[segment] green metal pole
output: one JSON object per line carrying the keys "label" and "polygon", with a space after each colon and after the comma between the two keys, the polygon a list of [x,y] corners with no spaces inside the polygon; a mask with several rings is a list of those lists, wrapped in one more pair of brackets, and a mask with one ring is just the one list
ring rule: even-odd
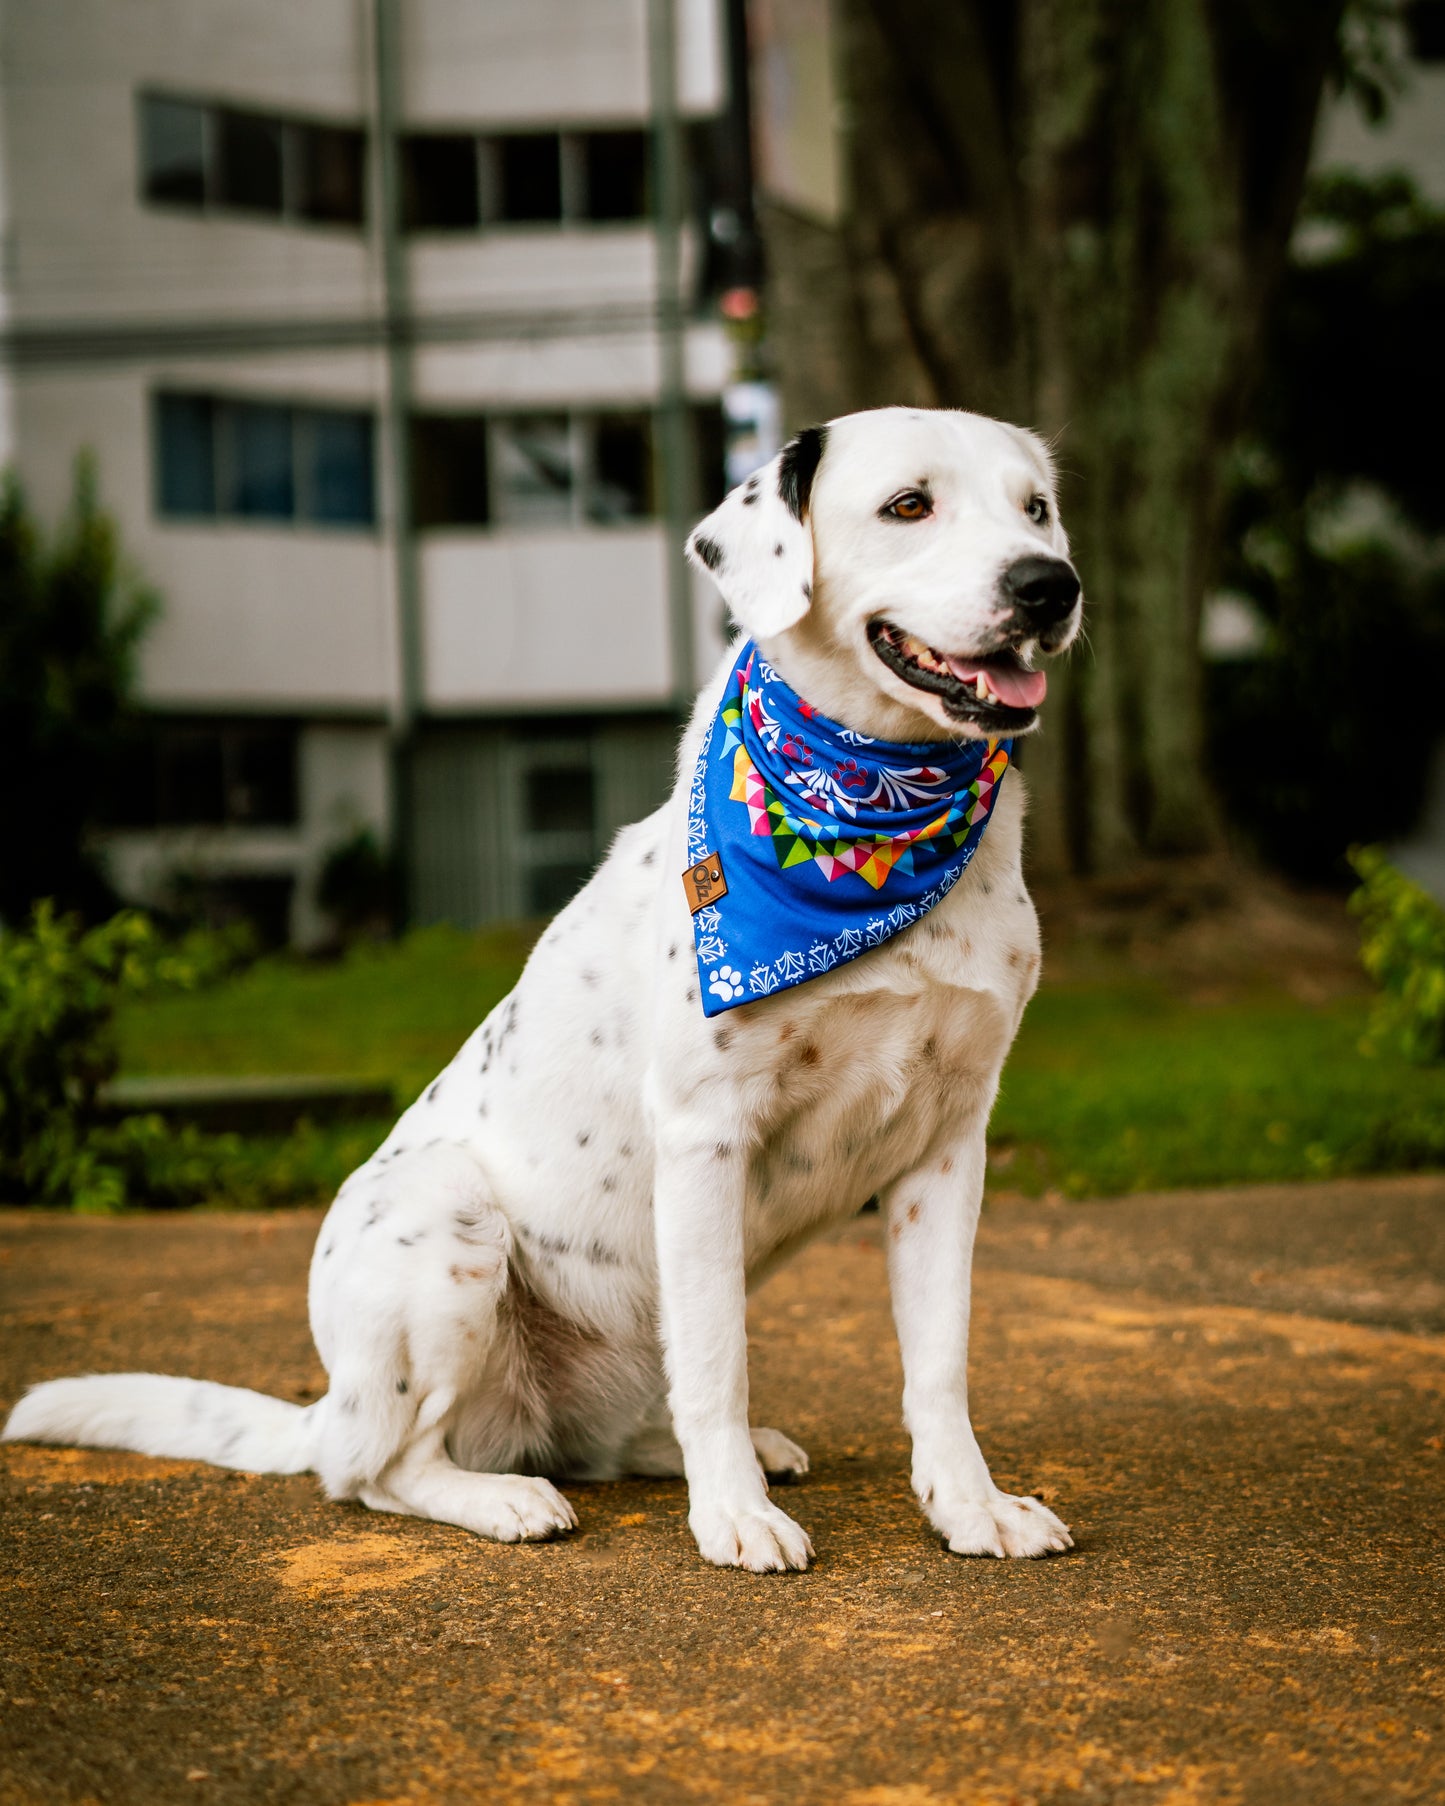
{"label": "green metal pole", "polygon": [[384,441],[388,457],[398,636],[399,679],[392,717],[392,795],[395,842],[403,877],[403,913],[408,920],[414,915],[416,864],[415,806],[413,798],[416,724],[422,708],[422,640],[419,575],[411,506],[410,427],[412,385],[412,328],[406,255],[401,233],[400,130],[401,19],[399,0],[374,0],[375,124],[377,229],[381,246],[387,371]]}
{"label": "green metal pole", "polygon": [[681,716],[689,711],[697,688],[691,579],[683,549],[695,504],[692,433],[686,386],[686,317],[682,279],[682,237],[687,201],[683,132],[677,104],[677,41],[675,0],[648,0],[649,80],[652,123],[652,186],[656,279],[656,327],[659,362],[658,432],[662,510],[667,542],[667,576],[673,703]]}

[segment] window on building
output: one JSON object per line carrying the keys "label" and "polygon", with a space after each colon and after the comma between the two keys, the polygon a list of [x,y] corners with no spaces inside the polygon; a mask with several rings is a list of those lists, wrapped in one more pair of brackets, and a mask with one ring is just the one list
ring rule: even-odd
{"label": "window on building", "polygon": [[165,96],[142,95],[140,106],[141,193],[151,203],[207,211],[229,211],[315,224],[362,225],[365,217],[365,135],[357,128],[299,120],[269,113]]}
{"label": "window on building", "polygon": [[585,216],[592,221],[631,221],[646,218],[649,210],[648,183],[648,135],[639,130],[593,131],[581,135],[585,175]]}
{"label": "window on building", "polygon": [[592,462],[585,509],[591,522],[606,523],[647,518],[655,512],[653,484],[651,417],[645,413],[599,415],[591,424]]}
{"label": "window on building", "polygon": [[162,516],[212,516],[216,512],[215,439],[214,402],[207,396],[162,393],[156,400],[156,444],[157,510]]}
{"label": "window on building", "polygon": [[296,463],[301,518],[328,524],[368,526],[376,519],[374,473],[373,422],[368,414],[336,410],[302,409],[295,416]]}
{"label": "window on building", "polygon": [[284,192],[283,169],[283,128],[280,120],[260,114],[220,108],[215,115],[216,160],[214,197],[218,205],[232,209],[280,216],[283,211]]}
{"label": "window on building", "polygon": [[415,416],[411,429],[412,520],[417,528],[486,526],[490,519],[488,475],[488,429],[486,417],[478,415]]}
{"label": "window on building", "polygon": [[590,742],[561,736],[547,741],[528,738],[514,742],[506,762],[514,776],[516,817],[512,845],[521,881],[521,902],[529,916],[549,915],[564,906],[589,878],[596,859],[596,787]]}
{"label": "window on building", "polygon": [[200,207],[206,200],[207,138],[207,109],[193,103],[152,97],[143,102],[141,118],[142,193],[151,202]]}
{"label": "window on building", "polygon": [[220,434],[218,459],[223,479],[218,511],[224,514],[272,520],[291,520],[296,512],[292,409],[267,403],[227,401],[216,410]]}
{"label": "window on building", "polygon": [[592,832],[594,821],[593,774],[590,764],[548,765],[532,767],[525,775],[526,819],[535,832]]}
{"label": "window on building", "polygon": [[721,502],[729,488],[726,465],[727,434],[723,410],[719,403],[696,403],[692,410],[694,457],[694,473],[696,484],[695,506],[701,511],[709,511]]}
{"label": "window on building", "polygon": [[299,822],[298,731],[295,722],[150,718],[134,724],[114,765],[102,810],[104,825],[123,828],[290,827]]}
{"label": "window on building", "polygon": [[365,218],[365,138],[360,130],[331,126],[297,125],[290,128],[295,213],[305,220],[327,224],[360,224]]}
{"label": "window on building", "polygon": [[356,410],[317,408],[162,391],[155,399],[156,512],[163,518],[223,518],[367,528],[375,523],[374,429],[371,414]]}
{"label": "window on building", "polygon": [[476,230],[479,226],[626,222],[647,218],[649,203],[649,144],[647,132],[629,127],[582,131],[544,131],[485,134],[413,134],[402,141],[403,223],[408,230]]}
{"label": "window on building", "polygon": [[480,222],[477,138],[468,134],[426,134],[407,137],[401,147],[403,226],[418,231],[475,229]]}
{"label": "window on building", "polygon": [[500,526],[527,529],[630,522],[652,518],[657,508],[652,416],[645,409],[591,413],[541,412],[495,417],[479,415],[425,415],[413,417],[411,442],[412,516],[417,528]]}
{"label": "window on building", "polygon": [[561,142],[558,133],[510,134],[496,140],[497,182],[496,219],[508,223],[558,223],[562,218]]}
{"label": "window on building", "polygon": [[498,420],[494,425],[493,493],[497,520],[508,526],[534,527],[572,524],[577,483],[576,444],[571,417],[565,414],[535,414]]}

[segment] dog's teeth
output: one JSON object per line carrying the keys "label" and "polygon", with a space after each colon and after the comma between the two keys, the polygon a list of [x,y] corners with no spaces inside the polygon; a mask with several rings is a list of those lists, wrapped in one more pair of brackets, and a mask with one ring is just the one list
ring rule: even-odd
{"label": "dog's teeth", "polygon": [[980,672],[976,684],[976,696],[979,701],[987,701],[989,694],[986,676]]}

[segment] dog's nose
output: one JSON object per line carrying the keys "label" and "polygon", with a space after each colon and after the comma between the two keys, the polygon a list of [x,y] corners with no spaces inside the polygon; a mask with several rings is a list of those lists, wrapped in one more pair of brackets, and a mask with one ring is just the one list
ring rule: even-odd
{"label": "dog's nose", "polygon": [[1004,570],[1000,584],[1008,600],[1027,620],[1031,626],[1042,630],[1063,620],[1072,610],[1080,594],[1079,579],[1070,564],[1060,558],[1031,554],[1018,560]]}

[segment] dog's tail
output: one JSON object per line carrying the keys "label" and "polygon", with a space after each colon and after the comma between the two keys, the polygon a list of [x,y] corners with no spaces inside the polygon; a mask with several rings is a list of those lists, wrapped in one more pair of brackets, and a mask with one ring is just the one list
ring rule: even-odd
{"label": "dog's tail", "polygon": [[200,1460],[224,1467],[259,1473],[300,1473],[314,1466],[316,1436],[315,1407],[303,1407],[251,1391],[199,1380],[144,1373],[64,1378],[33,1386],[14,1407],[0,1439],[130,1450],[154,1456]]}

